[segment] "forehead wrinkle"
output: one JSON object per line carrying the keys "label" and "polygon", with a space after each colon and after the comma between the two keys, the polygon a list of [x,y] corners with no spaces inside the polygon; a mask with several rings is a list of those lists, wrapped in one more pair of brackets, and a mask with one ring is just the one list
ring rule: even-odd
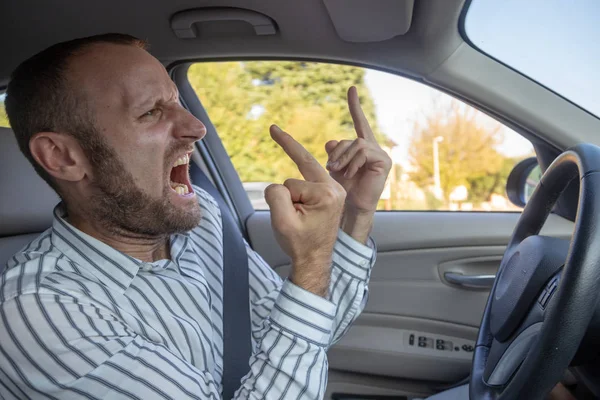
{"label": "forehead wrinkle", "polygon": [[139,91],[134,88],[123,86],[122,93],[124,104],[128,109],[137,109],[146,108],[161,103],[179,102],[179,93],[176,85],[170,80],[165,86],[165,82],[154,78],[150,78],[143,82],[139,82],[139,86],[146,89]]}

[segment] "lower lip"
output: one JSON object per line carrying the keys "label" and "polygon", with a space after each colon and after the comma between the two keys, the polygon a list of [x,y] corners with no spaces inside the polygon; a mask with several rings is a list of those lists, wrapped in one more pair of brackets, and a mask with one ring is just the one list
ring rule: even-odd
{"label": "lower lip", "polygon": [[182,194],[178,194],[171,186],[171,192],[177,197],[183,199],[189,199],[195,197],[195,193],[196,192],[192,191],[186,194],[180,195]]}

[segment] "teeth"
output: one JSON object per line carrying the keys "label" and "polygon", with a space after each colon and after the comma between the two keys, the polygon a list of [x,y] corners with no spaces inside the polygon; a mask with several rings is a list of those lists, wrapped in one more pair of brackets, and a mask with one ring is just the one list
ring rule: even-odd
{"label": "teeth", "polygon": [[180,165],[184,165],[188,163],[189,161],[189,156],[186,154],[178,159],[173,165],[173,167],[175,167]]}
{"label": "teeth", "polygon": [[181,184],[171,181],[170,183],[172,188],[180,195],[184,195],[189,193],[188,187],[185,185]]}

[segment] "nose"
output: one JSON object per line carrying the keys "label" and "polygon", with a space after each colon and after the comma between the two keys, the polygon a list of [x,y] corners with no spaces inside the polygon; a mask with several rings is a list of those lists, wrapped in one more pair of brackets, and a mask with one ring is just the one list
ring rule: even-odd
{"label": "nose", "polygon": [[178,112],[178,116],[174,131],[174,135],[179,139],[185,139],[195,141],[201,140],[206,134],[207,130],[205,125],[187,110],[181,106]]}

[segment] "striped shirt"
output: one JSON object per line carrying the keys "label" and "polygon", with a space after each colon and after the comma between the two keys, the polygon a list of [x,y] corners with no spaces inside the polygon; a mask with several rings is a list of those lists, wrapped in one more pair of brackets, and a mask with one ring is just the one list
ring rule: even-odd
{"label": "striped shirt", "polygon": [[[201,189],[195,188],[204,217],[198,227],[189,232],[170,236],[170,258],[148,263],[131,257],[78,230],[65,221],[61,204],[54,211],[53,226],[9,260],[0,278],[0,397],[7,399],[39,398],[62,399],[220,399],[222,391],[223,355],[223,240],[220,210],[213,198]],[[333,255],[331,282],[328,298],[319,297],[296,286],[288,280],[284,281],[246,244],[249,263],[250,305],[253,353],[249,361],[250,371],[241,381],[235,399],[314,399],[323,397],[327,381],[327,349],[343,335],[364,307],[371,268],[375,260],[374,243],[364,246],[340,231]]]}

